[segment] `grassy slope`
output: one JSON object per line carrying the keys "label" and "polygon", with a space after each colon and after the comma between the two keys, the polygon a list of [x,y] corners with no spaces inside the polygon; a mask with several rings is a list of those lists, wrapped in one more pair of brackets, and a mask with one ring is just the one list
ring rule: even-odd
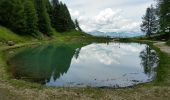
{"label": "grassy slope", "polygon": [[22,37],[14,33],[8,29],[4,27],[0,26],[0,42],[4,42],[12,40],[12,41],[19,42],[23,42],[25,39]]}
{"label": "grassy slope", "polygon": [[[155,81],[154,80],[155,85],[164,86],[170,86],[170,51],[168,49],[170,48],[164,44],[159,45],[161,44],[159,43],[155,43],[156,47],[154,45],[153,47],[157,52],[159,55],[160,59],[159,63],[159,67],[157,69],[157,77]],[[162,51],[164,52],[161,52]]]}

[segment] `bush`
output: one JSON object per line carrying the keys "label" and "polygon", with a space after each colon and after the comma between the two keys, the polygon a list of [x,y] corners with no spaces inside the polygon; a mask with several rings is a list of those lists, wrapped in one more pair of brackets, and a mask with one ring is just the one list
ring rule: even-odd
{"label": "bush", "polygon": [[170,46],[170,38],[166,43],[166,44]]}

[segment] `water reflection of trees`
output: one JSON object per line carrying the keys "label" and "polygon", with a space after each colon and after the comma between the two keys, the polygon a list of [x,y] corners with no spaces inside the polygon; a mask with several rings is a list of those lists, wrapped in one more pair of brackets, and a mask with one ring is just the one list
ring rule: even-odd
{"label": "water reflection of trees", "polygon": [[147,45],[145,49],[140,53],[141,63],[144,69],[144,73],[148,75],[148,76],[152,76],[152,74],[154,73],[154,69],[157,65],[158,63],[158,56],[154,50],[153,50]]}
{"label": "water reflection of trees", "polygon": [[[63,45],[63,44],[61,45],[52,45],[44,46],[33,48],[25,49],[20,52],[10,59],[9,59],[8,63],[10,66],[10,70],[8,71],[11,71],[14,78],[37,82],[43,84],[50,81],[51,77],[53,77],[53,81],[57,79],[65,73],[67,73],[68,70],[70,66],[71,62],[72,59],[75,54],[75,49],[81,47],[81,45],[76,45],[72,44],[68,45]],[[76,56],[78,57],[80,51],[78,51],[77,53],[76,51]]]}

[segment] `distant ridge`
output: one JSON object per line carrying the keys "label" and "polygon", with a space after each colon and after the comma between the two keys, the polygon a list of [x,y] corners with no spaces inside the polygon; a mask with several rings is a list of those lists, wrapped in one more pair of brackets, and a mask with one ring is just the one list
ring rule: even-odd
{"label": "distant ridge", "polygon": [[145,34],[141,32],[104,32],[96,31],[92,31],[94,32],[90,32],[88,33],[94,36],[100,36],[107,37],[107,36],[115,38],[113,37],[117,38],[119,37],[123,38],[128,37],[126,38],[135,37],[144,36]]}

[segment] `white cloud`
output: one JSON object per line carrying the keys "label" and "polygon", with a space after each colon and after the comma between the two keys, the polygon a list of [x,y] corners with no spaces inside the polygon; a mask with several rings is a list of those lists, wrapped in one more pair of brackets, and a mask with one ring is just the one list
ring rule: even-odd
{"label": "white cloud", "polygon": [[79,11],[74,11],[71,9],[69,9],[69,11],[73,19],[77,19],[76,18],[80,17],[80,15]]}
{"label": "white cloud", "polygon": [[80,22],[81,27],[86,31],[91,31],[95,30],[107,32],[112,31],[116,32],[121,31],[140,31],[140,29],[139,24],[140,24],[142,20],[141,18],[145,12],[147,7],[154,3],[154,0],[60,0],[67,4],[68,7],[72,9],[71,13],[73,18],[78,18]]}
{"label": "white cloud", "polygon": [[133,21],[124,17],[123,16],[123,12],[124,14],[123,10],[119,9],[113,10],[115,9],[108,8],[106,9],[105,9],[101,11],[95,16],[82,16],[81,12],[77,11],[72,11],[74,10],[70,9],[70,13],[71,13],[73,19],[77,18],[79,20],[81,28],[85,31],[88,32],[93,31],[110,32],[114,32],[131,31],[139,31],[139,27],[140,23],[135,21]]}

